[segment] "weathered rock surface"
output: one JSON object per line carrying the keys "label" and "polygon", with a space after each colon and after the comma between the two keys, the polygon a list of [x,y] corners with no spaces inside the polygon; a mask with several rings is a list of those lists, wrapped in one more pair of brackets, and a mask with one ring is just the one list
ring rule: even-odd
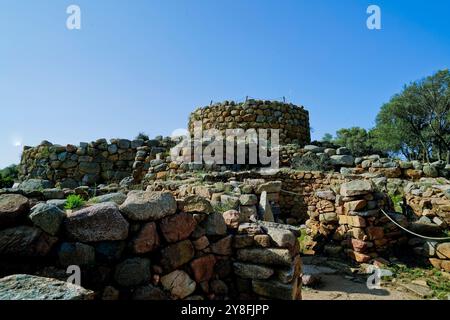
{"label": "weathered rock surface", "polygon": [[29,217],[33,224],[39,227],[46,232],[52,235],[56,235],[58,232],[63,221],[65,217],[65,213],[60,209],[56,206],[45,203],[40,203],[32,208],[31,213]]}
{"label": "weathered rock surface", "polygon": [[191,241],[185,240],[177,243],[172,244],[161,250],[161,265],[166,271],[170,271],[176,269],[186,263],[190,261],[194,256],[194,248]]}
{"label": "weathered rock surface", "polygon": [[247,264],[239,262],[235,262],[233,265],[235,274],[240,277],[242,278],[251,279],[267,279],[273,275],[274,274],[274,270],[264,266],[252,264]]}
{"label": "weathered rock surface", "polygon": [[134,286],[141,284],[149,280],[151,276],[150,269],[150,260],[145,258],[130,258],[117,265],[115,270],[114,277],[115,281],[121,286],[125,287]]}
{"label": "weathered rock surface", "polygon": [[22,274],[16,274],[0,279],[0,300],[92,300],[94,297],[94,292],[73,284],[54,279]]}
{"label": "weathered rock surface", "polygon": [[163,286],[166,290],[170,291],[173,296],[178,298],[183,299],[191,294],[195,291],[196,287],[196,283],[189,276],[186,272],[180,270],[176,270],[166,275],[161,278],[161,282]]}
{"label": "weathered rock surface", "polygon": [[120,209],[129,219],[139,221],[151,221],[158,220],[175,213],[177,209],[176,201],[171,192],[136,191],[131,191],[128,195],[126,200],[120,207]]}
{"label": "weathered rock surface", "polygon": [[33,257],[46,256],[57,241],[57,238],[50,236],[38,228],[26,226],[18,226],[20,227],[11,228],[0,231],[0,255],[4,255],[22,257]]}
{"label": "weathered rock surface", "polygon": [[139,232],[135,238],[132,243],[133,251],[138,254],[141,254],[153,251],[160,246],[160,240],[159,235],[157,231],[156,224],[153,222],[149,222],[144,225]]}
{"label": "weathered rock surface", "polygon": [[193,195],[194,196],[189,196],[184,199],[183,211],[189,213],[197,212],[198,213],[204,213],[208,214],[213,212],[214,211],[211,204],[209,200],[201,196]]}
{"label": "weathered rock surface", "polygon": [[117,206],[112,203],[104,203],[85,208],[68,214],[64,222],[65,229],[68,236],[73,239],[82,242],[93,242],[109,240],[123,240],[127,238],[129,225],[128,223],[121,214]]}
{"label": "weathered rock surface", "polygon": [[163,235],[167,242],[177,242],[182,240],[187,239],[194,230],[197,224],[195,220],[192,215],[187,213],[181,212],[181,213],[170,216],[163,219],[160,224],[161,231]]}
{"label": "weathered rock surface", "polygon": [[128,197],[124,194],[120,192],[116,192],[118,193],[112,193],[99,196],[92,198],[90,202],[94,203],[98,203],[113,202],[118,205],[120,206],[127,198]]}
{"label": "weathered rock surface", "polygon": [[248,249],[239,249],[237,255],[239,260],[251,262],[259,264],[277,265],[281,265],[290,266],[292,260],[288,249],[263,248],[252,248]]}
{"label": "weathered rock surface", "polygon": [[340,194],[344,196],[354,196],[363,195],[375,191],[371,182],[367,180],[354,180],[349,182],[342,184],[340,190]]}
{"label": "weathered rock surface", "polygon": [[26,215],[29,210],[29,200],[25,197],[21,195],[15,194],[5,194],[0,196],[0,228],[10,227],[16,224],[22,218]]}
{"label": "weathered rock surface", "polygon": [[78,265],[79,266],[91,265],[95,263],[95,251],[94,247],[81,243],[70,243],[64,242],[66,243],[62,243],[59,249],[58,254],[59,261],[62,266]]}

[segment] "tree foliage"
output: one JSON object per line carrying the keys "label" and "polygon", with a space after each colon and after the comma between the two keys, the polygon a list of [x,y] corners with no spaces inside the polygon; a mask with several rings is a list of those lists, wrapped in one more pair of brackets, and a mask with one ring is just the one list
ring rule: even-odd
{"label": "tree foliage", "polygon": [[389,102],[382,106],[376,120],[376,126],[373,131],[375,146],[384,151],[395,154],[401,154],[410,160],[415,159],[427,161],[445,159],[449,162],[450,150],[450,71],[442,70],[430,76],[405,86],[401,93],[394,95]]}

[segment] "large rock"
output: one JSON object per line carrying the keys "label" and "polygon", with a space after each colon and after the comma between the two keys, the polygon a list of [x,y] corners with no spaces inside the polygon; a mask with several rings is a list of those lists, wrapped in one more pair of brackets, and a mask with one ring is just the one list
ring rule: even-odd
{"label": "large rock", "polygon": [[40,195],[44,189],[50,189],[54,187],[53,183],[51,181],[40,179],[31,179],[23,181],[19,186],[19,189],[25,194],[31,196]]}
{"label": "large rock", "polygon": [[56,206],[45,203],[40,203],[32,208],[31,213],[29,217],[33,224],[39,227],[46,232],[52,235],[56,235],[58,232],[63,221],[65,217],[65,213],[60,209]]}
{"label": "large rock", "polygon": [[450,259],[450,242],[446,242],[448,243],[442,243],[437,246],[436,251],[437,254],[439,258],[444,259]]}
{"label": "large rock", "polygon": [[340,194],[343,196],[353,196],[364,195],[373,192],[374,190],[373,184],[368,180],[352,180],[352,181],[342,184],[340,188]]}
{"label": "large rock", "polygon": [[93,265],[95,262],[95,251],[94,247],[81,243],[70,243],[64,242],[66,243],[62,243],[59,249],[58,254],[59,261],[61,265],[66,267],[72,265],[84,266],[87,265]]}
{"label": "large rock", "polygon": [[267,192],[263,190],[260,197],[260,201],[258,207],[258,213],[261,220],[266,221],[273,222],[274,218],[271,205],[270,204],[267,196]]}
{"label": "large rock", "polygon": [[435,166],[429,165],[424,165],[422,170],[425,175],[425,176],[430,177],[437,177],[439,176],[439,172],[438,170]]}
{"label": "large rock", "polygon": [[109,240],[122,240],[127,238],[129,225],[128,223],[121,214],[117,206],[112,203],[104,203],[85,208],[72,213],[68,213],[64,225],[67,233],[70,238],[82,242],[93,242]]}
{"label": "large rock", "polygon": [[272,280],[266,281],[268,280],[252,280],[252,285],[253,291],[259,295],[269,298],[285,300],[296,300],[298,292],[298,286],[297,279],[291,284],[286,284],[276,281]]}
{"label": "large rock", "polygon": [[126,200],[120,207],[120,209],[129,219],[139,221],[151,221],[158,220],[175,213],[177,209],[177,203],[171,192],[136,191],[131,191],[128,195]]}
{"label": "large rock", "polygon": [[279,193],[281,190],[282,186],[282,182],[280,181],[272,181],[259,185],[256,189],[256,193],[259,194],[260,194],[265,191],[265,192],[270,193]]}
{"label": "large rock", "polygon": [[196,287],[196,282],[192,280],[186,272],[180,270],[176,270],[166,275],[161,278],[161,282],[164,288],[170,292],[175,298],[183,299],[191,294],[195,291]]}
{"label": "large rock", "polygon": [[94,300],[94,292],[70,283],[54,279],[22,274],[16,274],[0,279],[0,300]]}
{"label": "large rock", "polygon": [[213,277],[214,273],[214,268],[216,261],[214,255],[206,255],[201,257],[200,257],[191,261],[190,266],[195,279],[198,283],[205,281],[208,281]]}
{"label": "large rock", "polygon": [[206,234],[210,236],[223,235],[227,234],[227,227],[225,221],[223,217],[220,213],[215,213],[208,215],[207,219],[204,221],[203,225],[205,228]]}
{"label": "large rock", "polygon": [[279,265],[290,266],[292,261],[291,255],[288,249],[261,248],[252,248],[250,249],[242,249],[238,250],[237,254],[238,260],[260,264],[275,265]]}
{"label": "large rock", "polygon": [[159,247],[160,243],[160,239],[157,230],[155,222],[149,222],[144,225],[134,239],[132,245],[134,253],[141,254],[154,251],[155,249]]}
{"label": "large rock", "polygon": [[29,210],[29,202],[27,198],[21,195],[15,194],[5,194],[0,196],[0,228],[3,228],[12,226],[19,222],[25,216]]}
{"label": "large rock", "polygon": [[350,167],[354,165],[354,160],[353,156],[349,155],[334,155],[330,157],[331,161],[332,164],[338,166],[346,166]]}
{"label": "large rock", "polygon": [[127,198],[128,197],[124,194],[120,192],[116,192],[118,193],[112,193],[99,196],[95,197],[90,200],[91,203],[98,203],[113,202],[118,205],[120,206]]}
{"label": "large rock", "polygon": [[37,257],[46,256],[57,241],[57,238],[48,235],[38,228],[26,226],[18,226],[20,227],[11,228],[0,231],[0,255],[4,255],[16,257]]}
{"label": "large rock", "polygon": [[180,241],[188,238],[194,230],[197,224],[195,220],[191,214],[185,213],[183,212],[178,214],[167,217],[162,220],[160,224],[160,228],[163,235],[167,242],[171,243]]}
{"label": "large rock", "polygon": [[176,269],[181,266],[190,261],[194,256],[194,247],[191,241],[187,240],[186,240],[170,245],[169,246],[161,250],[161,259],[160,263],[162,267],[163,267],[165,271],[170,271]]}
{"label": "large rock", "polygon": [[150,260],[145,258],[130,258],[117,265],[114,274],[114,278],[117,283],[121,286],[125,287],[136,286],[141,284],[149,280],[151,276],[150,269]]}
{"label": "large rock", "polygon": [[242,278],[251,279],[267,279],[273,275],[274,274],[274,270],[270,268],[263,266],[252,264],[248,264],[239,262],[235,262],[233,265],[234,269],[234,273],[238,276]]}
{"label": "large rock", "polygon": [[279,247],[284,248],[293,248],[297,241],[297,239],[295,236],[291,231],[277,228],[267,228],[267,233],[275,244]]}
{"label": "large rock", "polygon": [[195,213],[193,212],[200,213],[204,213],[208,214],[213,212],[214,211],[211,204],[209,200],[201,196],[195,195],[191,195],[193,196],[189,196],[184,199],[183,207],[183,211],[189,213]]}

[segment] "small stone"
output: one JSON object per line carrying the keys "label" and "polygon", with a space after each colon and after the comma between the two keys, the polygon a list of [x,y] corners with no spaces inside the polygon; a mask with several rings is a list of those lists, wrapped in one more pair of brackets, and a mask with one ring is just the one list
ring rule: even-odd
{"label": "small stone", "polygon": [[195,212],[198,213],[204,213],[209,214],[213,212],[214,211],[211,204],[209,200],[201,196],[195,195],[191,196],[189,196],[184,199],[183,211],[189,213]]}
{"label": "small stone", "polygon": [[56,235],[58,232],[63,221],[65,217],[65,213],[57,207],[46,203],[40,203],[32,208],[31,213],[29,217],[33,224],[39,227],[44,231],[52,235]]}
{"label": "small stone", "polygon": [[437,254],[440,259],[450,259],[450,242],[445,242],[447,243],[442,243],[437,246],[436,251]]}
{"label": "small stone", "polygon": [[161,282],[163,286],[166,290],[170,291],[172,295],[178,298],[183,299],[191,294],[195,291],[196,287],[196,282],[192,280],[186,272],[180,270],[176,270],[166,275],[161,278]]}
{"label": "small stone", "polygon": [[240,220],[240,216],[239,211],[233,210],[227,210],[229,211],[225,211],[222,215],[224,219],[225,224],[231,229],[237,229],[239,226]]}

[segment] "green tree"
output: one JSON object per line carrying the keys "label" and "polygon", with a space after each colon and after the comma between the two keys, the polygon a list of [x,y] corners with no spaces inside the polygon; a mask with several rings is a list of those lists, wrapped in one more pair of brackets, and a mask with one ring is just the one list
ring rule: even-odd
{"label": "green tree", "polygon": [[325,133],[325,134],[322,139],[321,141],[324,142],[331,143],[333,141],[333,137],[332,134],[328,133]]}
{"label": "green tree", "polygon": [[402,154],[409,159],[418,159],[428,161],[435,159],[440,160],[444,158],[449,162],[450,154],[450,76],[449,70],[443,70],[423,79],[405,86],[401,93],[394,95],[389,102],[382,106],[376,120],[376,127],[373,132],[375,139],[375,146],[386,152]]}
{"label": "green tree", "polygon": [[353,155],[359,156],[366,155],[379,152],[373,148],[373,139],[370,132],[363,128],[357,127],[350,128],[345,128],[341,129],[336,132],[336,138],[333,142],[338,145],[346,147],[351,151]]}

